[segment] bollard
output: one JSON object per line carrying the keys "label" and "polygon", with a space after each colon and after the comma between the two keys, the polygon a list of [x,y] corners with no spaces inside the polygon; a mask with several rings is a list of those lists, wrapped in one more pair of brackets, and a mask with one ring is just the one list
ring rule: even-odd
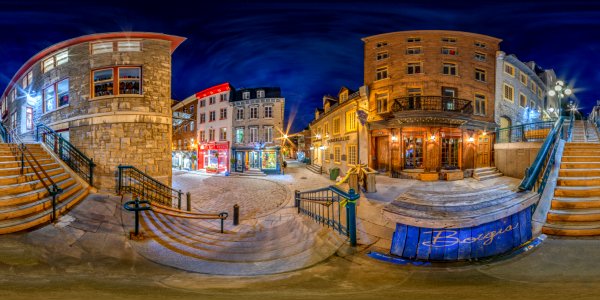
{"label": "bollard", "polygon": [[239,225],[239,205],[237,204],[236,203],[233,207],[233,225],[235,226]]}
{"label": "bollard", "polygon": [[192,193],[188,192],[186,194],[186,201],[187,207],[187,211],[190,211],[191,213],[191,194]]}

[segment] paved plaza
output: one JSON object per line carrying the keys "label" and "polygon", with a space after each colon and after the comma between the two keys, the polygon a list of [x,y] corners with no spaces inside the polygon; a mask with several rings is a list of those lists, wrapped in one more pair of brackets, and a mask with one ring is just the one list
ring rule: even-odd
{"label": "paved plaza", "polygon": [[[137,253],[131,245],[121,218],[134,217],[130,214],[121,214],[121,197],[105,194],[96,194],[90,196],[57,223],[30,232],[0,236],[0,294],[3,299],[75,299],[84,294],[94,299],[354,299],[503,299],[507,297],[537,299],[597,299],[600,294],[600,241],[596,239],[571,239],[549,238],[539,247],[525,254],[493,261],[429,266],[395,265],[374,260],[366,256],[368,249],[359,246],[358,253],[351,254],[343,249],[335,256],[311,268],[282,274],[248,277],[214,276],[182,271],[151,262]],[[245,221],[266,220],[278,210],[290,210],[291,191],[320,187],[333,183],[324,176],[311,173],[300,165],[290,164],[284,175],[259,178],[207,176],[184,172],[175,172],[174,184],[183,188],[190,186],[193,193],[194,208],[209,206],[214,209],[227,208],[237,201],[247,207]],[[369,200],[362,199],[358,209],[367,215],[374,214],[377,208],[392,200],[385,197],[403,193],[406,188],[461,188],[483,184],[469,180],[454,182],[423,183],[412,180],[378,177],[378,193],[368,195]],[[239,191],[256,184],[261,184],[261,191],[244,198],[236,198]],[[205,186],[211,192],[218,191],[214,197],[198,197]]]}

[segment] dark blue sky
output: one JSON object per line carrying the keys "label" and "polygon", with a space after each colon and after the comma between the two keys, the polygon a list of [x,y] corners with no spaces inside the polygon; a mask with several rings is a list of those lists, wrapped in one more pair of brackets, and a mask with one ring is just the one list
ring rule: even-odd
{"label": "dark blue sky", "polygon": [[87,4],[83,1],[0,1],[0,85],[3,90],[12,76],[25,61],[45,47],[72,37],[99,32],[126,31],[151,31],[183,36],[189,38],[173,54],[172,97],[182,99],[206,87],[226,81],[237,87],[280,86],[286,99],[286,116],[295,115],[291,131],[303,129],[313,117],[314,108],[321,105],[323,94],[336,94],[342,84],[354,89],[363,84],[363,58],[362,37],[387,32],[421,29],[442,29],[468,31],[491,35],[503,39],[501,50],[515,54],[523,61],[534,60],[546,68],[554,68],[558,76],[574,86],[580,105],[587,112],[600,97],[600,1],[497,1],[486,4],[482,1],[396,1],[392,3],[364,2],[257,2],[252,4],[227,1],[215,1],[211,4],[196,2],[160,1],[160,5],[145,1],[131,0],[114,2],[110,0]]}

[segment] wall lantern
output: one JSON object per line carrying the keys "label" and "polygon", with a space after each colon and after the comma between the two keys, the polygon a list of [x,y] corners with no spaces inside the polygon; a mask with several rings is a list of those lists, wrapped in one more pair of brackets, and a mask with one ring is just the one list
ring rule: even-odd
{"label": "wall lantern", "polygon": [[391,138],[392,142],[397,142],[398,140],[397,136],[395,135],[394,134]]}
{"label": "wall lantern", "polygon": [[474,142],[474,138],[472,136],[468,138],[468,142],[470,143],[473,143]]}
{"label": "wall lantern", "polygon": [[433,142],[434,142],[436,138],[435,134],[433,134],[430,136],[430,140]]}

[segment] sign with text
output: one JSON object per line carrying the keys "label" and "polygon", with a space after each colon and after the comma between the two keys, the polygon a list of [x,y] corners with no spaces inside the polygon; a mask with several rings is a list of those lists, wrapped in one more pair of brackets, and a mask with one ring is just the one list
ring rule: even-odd
{"label": "sign with text", "polygon": [[331,143],[344,141],[348,141],[350,138],[349,136],[345,136],[343,137],[338,137],[327,140],[328,143]]}

